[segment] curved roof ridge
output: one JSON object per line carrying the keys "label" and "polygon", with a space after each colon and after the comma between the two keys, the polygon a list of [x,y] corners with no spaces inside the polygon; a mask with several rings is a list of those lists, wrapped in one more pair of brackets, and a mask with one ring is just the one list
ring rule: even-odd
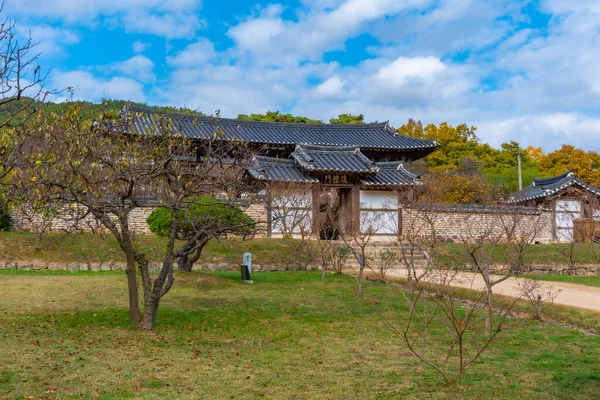
{"label": "curved roof ridge", "polygon": [[552,185],[566,178],[573,177],[575,177],[572,169],[564,173],[556,176],[545,178],[537,178],[533,177],[532,182],[533,186],[539,187],[543,187],[548,185]]}
{"label": "curved roof ridge", "polygon": [[296,145],[296,149],[299,149],[311,151],[325,151],[329,152],[333,151],[338,152],[346,152],[344,151],[353,152],[357,150],[355,149],[359,149],[359,146],[341,145],[319,145],[313,144],[299,143]]}
{"label": "curved roof ridge", "polygon": [[292,159],[276,157],[262,156],[257,155],[253,157],[252,161],[257,161],[262,163],[279,164],[295,164],[294,160]]}

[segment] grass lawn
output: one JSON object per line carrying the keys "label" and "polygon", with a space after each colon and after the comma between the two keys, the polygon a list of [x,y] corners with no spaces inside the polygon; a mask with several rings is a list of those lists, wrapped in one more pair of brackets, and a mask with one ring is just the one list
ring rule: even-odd
{"label": "grass lawn", "polygon": [[[553,243],[551,244],[533,244],[527,248],[524,259],[524,262],[528,265],[567,265],[566,253],[568,255],[570,243]],[[578,265],[585,265],[598,264],[600,261],[600,244],[573,244],[574,262]],[[439,260],[449,263],[454,263],[457,261],[468,262],[468,256],[463,247],[463,243],[441,243],[436,250],[436,255]],[[499,244],[495,246],[493,253],[493,259],[500,263],[505,263],[507,258],[507,254],[511,254],[510,245],[506,244]]]}
{"label": "grass lawn", "polygon": [[573,276],[573,277],[566,275],[526,275],[526,277],[534,277],[540,280],[549,281],[569,283],[590,286],[600,287],[600,276]]}
{"label": "grass lawn", "polygon": [[[318,272],[253,274],[255,285],[240,284],[238,273],[226,273],[177,275],[177,283],[161,304],[156,331],[149,333],[140,333],[127,328],[126,285],[124,273],[64,273],[0,271],[3,286],[0,305],[0,398],[78,398],[82,397],[119,398],[336,398],[505,398],[550,399],[598,398],[600,391],[600,338],[553,324],[513,318],[487,353],[468,371],[462,386],[445,386],[437,375],[414,359],[355,292],[353,278],[328,275],[323,283]],[[403,294],[395,286],[366,282],[365,292],[368,299],[401,319],[407,309]]]}
{"label": "grass lawn", "polygon": [[[30,259],[46,261],[75,262],[92,262],[125,261],[124,256],[113,236],[109,234],[102,235],[85,233],[81,234],[46,233],[39,242],[37,234],[25,232],[0,232],[0,256],[6,260],[23,260]],[[241,239],[217,241],[213,240],[205,247],[201,261],[215,263],[228,263],[241,264],[241,255],[245,252],[252,252],[256,264],[271,265],[279,265],[283,263],[304,263],[303,255],[299,257],[295,255],[295,247],[297,242],[293,240],[278,240],[259,238],[243,241]],[[152,261],[161,261],[164,256],[166,239],[155,235],[140,235],[135,238],[142,250]],[[60,254],[60,260],[56,259]]]}
{"label": "grass lawn", "polygon": [[[55,261],[59,253],[61,262],[89,262],[124,261],[124,257],[112,235],[87,234],[46,233],[39,242],[38,235],[32,232],[0,232],[0,253],[3,260],[21,260],[28,259],[46,261]],[[307,261],[306,251],[296,255],[295,248],[300,245],[298,240],[256,238],[244,241],[240,239],[220,241],[212,240],[205,248],[200,261],[206,263],[219,263],[240,264],[243,252],[252,252],[254,263],[261,265],[304,265]],[[537,244],[529,247],[525,257],[525,262],[530,265],[566,265],[566,260],[563,254],[568,248],[569,244]],[[136,239],[142,251],[153,261],[161,261],[165,250],[166,239],[153,235],[138,235]],[[468,259],[461,243],[441,243],[435,252],[438,260],[449,264],[468,263]],[[574,249],[576,265],[599,264],[596,255],[600,256],[600,245],[576,244]],[[508,245],[498,244],[493,252],[494,260],[504,264],[510,251]]]}

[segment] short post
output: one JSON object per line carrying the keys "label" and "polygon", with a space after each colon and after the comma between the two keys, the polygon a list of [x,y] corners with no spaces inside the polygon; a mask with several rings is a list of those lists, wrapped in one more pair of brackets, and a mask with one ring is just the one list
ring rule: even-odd
{"label": "short post", "polygon": [[246,283],[253,283],[252,278],[251,280],[252,262],[252,257],[251,253],[244,253],[243,256],[243,262],[241,266],[241,280]]}

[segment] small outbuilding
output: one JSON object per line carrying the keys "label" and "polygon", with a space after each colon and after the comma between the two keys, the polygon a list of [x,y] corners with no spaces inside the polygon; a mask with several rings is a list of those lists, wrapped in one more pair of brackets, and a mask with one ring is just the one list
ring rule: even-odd
{"label": "small outbuilding", "polygon": [[[583,241],[597,230],[596,227],[600,228],[600,189],[586,184],[570,171],[561,175],[548,178],[534,178],[531,185],[511,195],[507,203],[511,204],[546,208],[553,213],[553,229],[555,241]],[[582,230],[588,231],[586,235]]]}

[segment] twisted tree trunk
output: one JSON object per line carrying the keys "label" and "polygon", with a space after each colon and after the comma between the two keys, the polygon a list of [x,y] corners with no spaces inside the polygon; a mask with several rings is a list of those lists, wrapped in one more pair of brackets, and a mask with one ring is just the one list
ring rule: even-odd
{"label": "twisted tree trunk", "polygon": [[209,237],[203,237],[202,239],[196,240],[186,243],[180,252],[178,263],[178,270],[182,272],[191,272],[194,264],[198,261],[201,255],[203,249],[210,239]]}

